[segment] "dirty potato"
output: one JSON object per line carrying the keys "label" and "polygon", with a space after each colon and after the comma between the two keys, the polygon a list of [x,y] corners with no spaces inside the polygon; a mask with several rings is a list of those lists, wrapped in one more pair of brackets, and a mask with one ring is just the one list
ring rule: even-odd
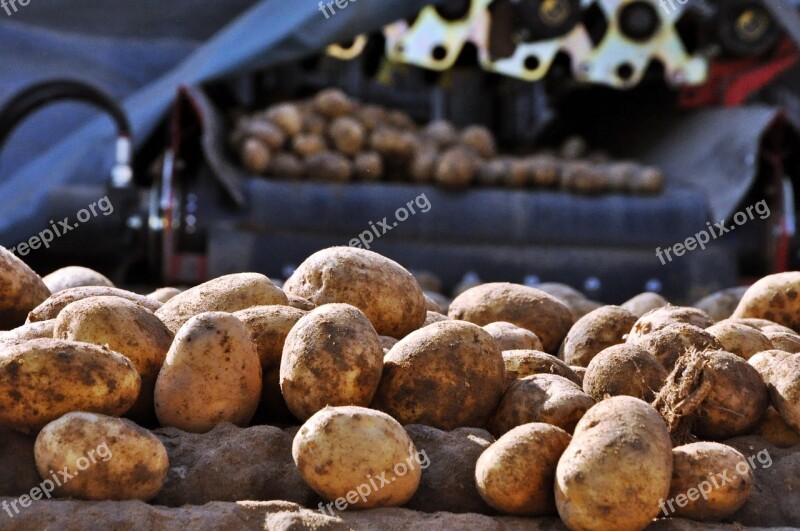
{"label": "dirty potato", "polygon": [[800,444],[800,431],[793,428],[788,424],[774,407],[769,406],[763,418],[751,434],[759,436],[771,444],[780,448],[790,448]]}
{"label": "dirty potato", "polygon": [[75,287],[92,286],[98,286],[115,287],[113,283],[106,277],[98,272],[88,268],[77,266],[69,266],[57,270],[41,278],[52,294],[66,289]]}
{"label": "dirty potato", "polygon": [[696,326],[684,323],[677,323],[669,325],[658,331],[641,336],[637,339],[627,343],[641,347],[653,354],[667,371],[671,371],[679,357],[692,348],[699,351],[710,350],[722,350],[721,346],[715,337],[706,331]]}
{"label": "dirty potato", "polygon": [[71,411],[83,411],[118,416],[127,412],[137,400],[141,386],[141,379],[134,366],[128,358],[105,347],[84,343],[52,339],[36,339],[9,346],[3,346],[0,358],[0,396],[8,397],[0,407],[0,425],[27,433],[34,433],[48,423]]}
{"label": "dirty potato", "polygon": [[384,356],[379,336],[365,314],[356,307],[346,304],[327,304],[319,307],[299,319],[286,337],[280,362],[280,388],[290,410],[298,419],[305,421],[327,405],[336,406],[352,405],[367,406],[371,403],[381,378]]}
{"label": "dirty potato", "polygon": [[157,378],[155,389],[155,411],[162,426],[172,426],[187,432],[198,433],[208,432],[221,422],[230,422],[241,427],[245,427],[256,411],[261,396],[262,376],[258,355],[245,327],[237,318],[230,314],[219,312],[207,312],[191,317],[178,331]]}
{"label": "dirty potato", "polygon": [[500,321],[500,322],[491,323],[483,327],[493,338],[501,351],[520,350],[531,350],[542,351],[543,349],[541,342],[534,332],[528,330],[507,322]]}
{"label": "dirty potato", "polygon": [[773,345],[766,336],[754,328],[741,324],[730,322],[722,322],[707,328],[706,331],[715,337],[721,346],[721,350],[733,353],[747,360],[753,355],[759,352],[772,349]]}
{"label": "dirty potato", "polygon": [[504,435],[482,453],[476,464],[475,479],[478,490],[481,496],[490,506],[504,513],[532,516],[544,516],[556,513],[553,487],[558,460],[566,449],[571,439],[567,432],[555,426],[542,423],[529,423],[515,428]]}
{"label": "dirty potato", "polygon": [[800,432],[800,356],[792,355],[776,362],[772,369],[772,375],[769,380],[769,390],[772,403],[788,425]]}
{"label": "dirty potato", "polygon": [[168,327],[174,333],[193,316],[207,312],[233,312],[256,306],[277,304],[285,306],[288,302],[286,294],[265,276],[257,273],[240,273],[220,277],[187,290],[169,300],[160,308],[155,313]]}
{"label": "dirty potato", "polygon": [[732,316],[734,318],[755,318],[766,319],[790,328],[796,331],[800,330],[800,272],[793,271],[769,275],[759,280],[747,290]]}
{"label": "dirty potato", "polygon": [[722,290],[714,293],[694,303],[693,306],[705,312],[718,322],[729,318],[735,310],[747,288],[743,287],[735,287]]}
{"label": "dirty potato", "polygon": [[597,402],[611,396],[628,395],[650,402],[665,383],[668,373],[653,355],[639,346],[624,344],[607,348],[594,357],[589,364],[583,382],[583,390]]}
{"label": "dirty potato", "polygon": [[715,324],[714,320],[704,312],[695,308],[668,305],[651,311],[642,316],[634,325],[631,330],[627,340],[628,343],[636,343],[641,337],[658,331],[672,324],[681,323],[690,324],[703,329],[707,328]]}
{"label": "dirty potato", "polygon": [[480,427],[485,425],[501,398],[504,382],[504,367],[502,355],[491,336],[483,329],[473,324],[461,321],[441,321],[411,333],[395,345],[385,357],[383,375],[374,402],[374,407],[387,412],[403,424],[423,424],[445,430],[451,430],[461,427]]}
{"label": "dirty potato", "polygon": [[53,334],[55,327],[56,319],[37,322],[23,325],[7,332],[0,332],[0,342],[21,341],[34,339],[53,338]]}
{"label": "dirty potato", "polygon": [[27,314],[50,297],[50,291],[40,277],[29,267],[9,250],[0,245],[0,330],[9,330],[24,324]]}
{"label": "dirty potato", "polygon": [[348,507],[355,509],[402,506],[411,499],[420,484],[422,459],[408,434],[398,422],[385,413],[357,406],[325,407],[308,419],[295,436],[292,447],[292,455],[297,468],[308,485],[329,503],[328,507],[343,510]]}
{"label": "dirty potato", "polygon": [[586,367],[597,354],[607,348],[624,342],[624,338],[638,318],[629,311],[617,306],[604,306],[589,313],[578,320],[571,328],[567,334],[563,346],[564,350],[563,355],[566,364]]}
{"label": "dirty potato", "polygon": [[349,247],[335,247],[317,252],[303,262],[286,282],[284,286],[286,293],[306,298],[314,304],[341,303],[351,304],[364,312],[370,320],[378,334],[401,338],[420,327],[426,318],[424,293],[416,280],[402,265],[371,251]]}
{"label": "dirty potato", "polygon": [[642,317],[647,313],[651,311],[668,305],[668,301],[658,294],[650,292],[644,292],[630,299],[621,305],[621,307],[629,311],[638,317]]}
{"label": "dirty potato", "polygon": [[41,477],[46,480],[56,475],[52,472],[66,469],[73,477],[65,483],[59,482],[55,489],[57,495],[89,500],[139,500],[146,501],[156,496],[166,480],[169,464],[166,448],[156,436],[128,420],[84,412],[74,412],[67,414],[45,426],[36,439],[34,450],[36,465]]}
{"label": "dirty potato", "polygon": [[561,376],[581,386],[582,384],[581,380],[573,370],[562,361],[554,356],[540,351],[529,349],[519,349],[517,350],[507,350],[502,352],[506,371],[506,387],[515,380],[536,374],[553,374]]}
{"label": "dirty potato", "polygon": [[487,283],[467,290],[459,295],[451,304],[448,314],[450,318],[472,322],[481,326],[500,321],[508,322],[535,333],[540,340],[545,351],[554,354],[575,320],[568,306],[556,298],[538,289],[517,284],[505,283]]}
{"label": "dirty potato", "polygon": [[790,353],[796,353],[800,352],[800,336],[783,332],[768,332],[764,334],[771,343],[773,349],[781,350]]}
{"label": "dirty potato", "polygon": [[163,304],[183,291],[179,289],[172,287],[163,287],[158,289],[147,295],[147,297],[155,300]]}
{"label": "dirty potato", "polygon": [[53,319],[57,318],[62,309],[73,302],[90,297],[103,296],[114,296],[129,300],[152,312],[157,310],[163,305],[156,300],[121,289],[101,286],[87,286],[66,289],[52,295],[29,313],[28,318],[29,323]]}

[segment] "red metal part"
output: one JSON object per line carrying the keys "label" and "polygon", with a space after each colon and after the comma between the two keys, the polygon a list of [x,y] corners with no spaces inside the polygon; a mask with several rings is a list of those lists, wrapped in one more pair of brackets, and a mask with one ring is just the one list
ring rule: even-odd
{"label": "red metal part", "polygon": [[749,97],[763,88],[788,69],[800,62],[800,54],[791,41],[787,39],[780,44],[767,61],[759,58],[752,58],[714,63],[710,66],[708,83],[700,86],[684,88],[680,93],[679,105],[684,108],[693,108],[705,106],[738,106],[746,102]]}

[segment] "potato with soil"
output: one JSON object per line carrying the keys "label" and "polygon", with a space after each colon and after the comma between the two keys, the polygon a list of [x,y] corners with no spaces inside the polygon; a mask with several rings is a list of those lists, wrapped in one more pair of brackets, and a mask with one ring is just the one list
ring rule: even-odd
{"label": "potato with soil", "polygon": [[780,350],[791,353],[796,353],[800,352],[800,336],[782,332],[768,332],[764,334],[770,342],[772,346],[772,349]]}
{"label": "potato with soil", "polygon": [[314,98],[313,105],[315,110],[321,115],[327,118],[334,118],[346,115],[352,113],[357,107],[356,102],[339,89],[333,88],[321,90]]}
{"label": "potato with soil", "polygon": [[25,263],[4,247],[0,246],[0,330],[9,330],[25,324],[27,314],[50,297],[50,291],[40,277],[29,267]]}
{"label": "potato with soil", "polygon": [[163,287],[158,289],[147,295],[147,297],[157,301],[163,304],[183,291],[179,289],[172,287]]}
{"label": "potato with soil", "polygon": [[502,352],[506,371],[506,386],[510,385],[513,381],[519,379],[536,374],[554,374],[563,377],[579,385],[582,385],[581,380],[573,370],[562,361],[554,356],[540,351],[528,349],[519,349],[517,350],[508,350]]}
{"label": "potato with soil", "polygon": [[770,385],[773,377],[774,367],[781,361],[794,355],[784,351],[773,349],[757,353],[748,360],[748,363],[758,371],[762,378],[765,384]]}
{"label": "potato with soil", "polygon": [[157,378],[155,389],[155,408],[158,419],[162,426],[172,426],[188,432],[197,433],[208,432],[221,422],[229,422],[241,427],[246,426],[256,411],[262,392],[262,374],[257,351],[244,325],[230,313],[208,312],[191,317],[178,331]]}
{"label": "potato with soil", "polygon": [[299,319],[286,338],[280,363],[280,388],[290,410],[295,417],[304,421],[326,406],[343,406],[348,405],[367,406],[371,403],[381,378],[384,355],[379,336],[365,314],[359,309],[347,304],[327,304],[317,308]]}
{"label": "potato with soil", "polygon": [[166,327],[153,313],[130,301],[117,297],[90,297],[70,304],[63,309],[56,320],[53,338],[103,345],[129,358],[139,373],[142,383],[141,392],[139,398],[129,414],[143,420],[153,415],[153,396],[156,379],[174,338],[173,334]]}
{"label": "potato with soil", "polygon": [[423,292],[415,278],[402,266],[391,260],[371,251],[349,247],[334,247],[314,253],[300,265],[284,285],[285,293],[302,297],[317,305],[332,303],[344,303],[353,305],[363,311],[370,320],[378,334],[401,338],[420,327],[426,318],[425,301]]}
{"label": "potato with soil", "polygon": [[147,430],[127,420],[85,412],[69,413],[45,426],[37,437],[34,449],[37,469],[43,479],[52,481],[53,471],[67,470],[73,477],[68,481],[58,484],[55,489],[56,495],[89,500],[139,500],[146,501],[156,496],[165,482],[169,468],[169,462],[166,449],[159,439]]}
{"label": "potato with soil", "polygon": [[504,367],[502,355],[491,336],[483,329],[473,324],[461,321],[441,321],[411,333],[395,345],[384,358],[384,369],[373,407],[387,412],[403,424],[423,424],[445,430],[451,430],[461,427],[483,427],[501,399],[504,383]]}
{"label": "potato with soil", "polygon": [[557,464],[559,459],[569,444],[571,437],[567,432],[555,426],[542,423],[530,423],[515,428],[504,435],[485,451],[478,460],[475,472],[475,480],[481,496],[490,506],[504,513],[533,516],[544,516],[556,513],[555,501],[553,489]]}
{"label": "potato with soil", "polygon": [[0,342],[7,342],[11,341],[18,342],[34,339],[52,339],[55,327],[56,319],[26,324],[6,332],[0,332]]}
{"label": "potato with soil", "polygon": [[624,342],[624,338],[638,318],[629,311],[617,306],[604,306],[587,314],[578,320],[568,332],[564,341],[564,360],[567,364],[586,367],[597,354],[607,348]]}
{"label": "potato with soil", "polygon": [[353,165],[356,178],[363,181],[379,181],[384,175],[384,167],[383,160],[378,153],[371,151],[358,153],[355,157]]}
{"label": "potato with soil", "polygon": [[621,307],[629,311],[638,317],[642,317],[647,313],[651,311],[668,305],[668,301],[658,294],[650,292],[644,292],[630,299],[621,305]]}
{"label": "potato with soil", "polygon": [[265,276],[257,273],[239,273],[220,277],[187,290],[171,299],[155,312],[173,333],[177,333],[178,329],[192,317],[205,312],[234,312],[255,306],[270,305],[286,305],[288,301],[286,294]]}
{"label": "potato with soil", "polygon": [[796,355],[791,355],[775,363],[772,367],[772,375],[769,380],[769,390],[772,403],[788,425],[800,432],[800,357]]}
{"label": "potato with soil", "polygon": [[77,266],[69,266],[57,270],[49,274],[42,278],[43,282],[47,286],[51,293],[56,293],[65,289],[76,287],[91,286],[98,286],[115,287],[113,283],[106,277],[98,272],[88,268]]}
{"label": "potato with soil", "polygon": [[266,371],[280,365],[282,353],[286,338],[293,326],[309,312],[288,306],[281,305],[269,305],[265,306],[257,306],[235,312],[232,314],[243,323],[249,334],[256,348],[262,370]]}
{"label": "potato with soil", "polygon": [[800,431],[796,430],[789,425],[775,408],[771,406],[769,406],[762,420],[752,433],[762,438],[771,444],[781,448],[790,448],[800,444]]}
{"label": "potato with soil", "polygon": [[305,176],[312,180],[336,182],[342,183],[350,181],[353,176],[353,164],[349,159],[340,153],[329,151],[322,151],[311,154],[304,159],[304,172]]}
{"label": "potato with soil", "polygon": [[714,293],[694,303],[693,306],[705,312],[718,322],[727,319],[732,315],[744,294],[747,288],[743,287],[735,287],[722,290]]}
{"label": "potato with soil", "polygon": [[352,157],[361,152],[365,144],[365,133],[364,129],[358,121],[349,117],[340,117],[333,120],[328,131],[328,135],[331,141],[338,151],[344,154]]}
{"label": "potato with soil", "polygon": [[565,525],[571,529],[637,531],[646,528],[658,514],[660,500],[668,498],[673,466],[672,445],[667,427],[657,411],[641,400],[626,396],[617,396],[599,403],[588,411],[577,425],[571,441],[558,463],[556,472],[555,495],[558,512]]}
{"label": "potato with soil", "polygon": [[488,128],[482,126],[474,125],[466,127],[461,133],[459,140],[464,145],[469,148],[483,158],[488,159],[495,157],[497,153],[496,142],[494,136]]}
{"label": "potato with soil", "polygon": [[483,327],[493,338],[501,351],[520,350],[534,350],[541,351],[543,347],[538,337],[531,331],[517,326],[511,323],[499,321],[501,322],[491,323]]}
{"label": "potato with soil", "polygon": [[495,322],[504,321],[534,332],[540,340],[545,351],[554,354],[575,320],[568,306],[556,298],[538,289],[517,284],[505,283],[487,283],[467,290],[460,294],[451,304],[448,314],[451,319],[465,320],[482,326]]}
{"label": "potato with soil", "polygon": [[714,320],[704,312],[694,308],[668,305],[651,311],[639,318],[632,328],[626,342],[635,344],[641,337],[658,331],[670,325],[678,323],[690,324],[703,329],[707,328],[715,324]]}
{"label": "potato with soil", "polygon": [[437,312],[431,311],[426,311],[426,318],[423,324],[420,328],[427,326],[436,322],[451,320],[445,315]]}
{"label": "potato with soil", "polygon": [[590,362],[583,380],[583,390],[595,400],[599,401],[611,396],[627,395],[651,402],[665,383],[668,373],[653,355],[643,348],[633,345],[622,344],[610,347],[601,352]]}
{"label": "potato with soil", "polygon": [[571,434],[580,418],[596,403],[593,399],[582,391],[578,385],[563,377],[551,374],[537,374],[514,381],[506,391],[490,422],[489,431],[498,438],[518,426],[533,422],[540,422],[555,425]]}
{"label": "potato with soil", "polygon": [[157,310],[163,305],[154,299],[121,289],[101,286],[87,286],[65,289],[51,296],[28,314],[27,323],[49,320],[57,318],[62,309],[73,302],[90,297],[103,296],[114,296],[129,300],[152,312]]}
{"label": "potato with soil", "polygon": [[134,366],[128,358],[105,347],[83,343],[53,339],[35,339],[10,346],[4,346],[0,360],[0,395],[8,397],[0,408],[0,426],[8,427],[26,433],[34,433],[48,423],[69,412],[78,411],[94,412],[114,416],[124,415],[137,400],[141,386],[141,379]]}
{"label": "potato with soil", "polygon": [[706,331],[714,336],[720,345],[722,350],[736,354],[746,360],[756,353],[772,349],[773,345],[766,336],[754,328],[741,324],[730,322],[724,322],[708,327]]}
{"label": "potato with soil", "polygon": [[679,446],[673,449],[673,470],[669,496],[669,502],[675,499],[675,504],[662,505],[662,510],[675,517],[693,520],[718,522],[729,518],[746,502],[755,481],[754,475],[744,455],[732,447],[720,443],[703,441]]}
{"label": "potato with soil", "polygon": [[297,105],[290,103],[282,103],[271,107],[266,110],[264,115],[267,120],[276,126],[288,137],[292,137],[300,133],[302,129],[303,119],[301,112]]}
{"label": "potato with soil", "polygon": [[396,420],[382,412],[356,406],[326,407],[307,420],[295,436],[291,454],[300,473],[309,486],[338,510],[402,506],[412,498],[420,483],[423,456],[419,455],[409,436]]}
{"label": "potato with soil", "polygon": [[764,333],[778,332],[791,334],[800,337],[797,332],[790,328],[766,319],[752,318],[731,318],[720,322],[731,322],[752,327]]}
{"label": "potato with soil", "polygon": [[667,371],[671,371],[679,357],[689,350],[693,349],[698,351],[711,350],[721,350],[721,346],[715,337],[705,330],[693,325],[682,323],[675,323],[655,332],[642,336],[636,340],[628,343],[641,347],[653,354]]}
{"label": "potato with soil", "polygon": [[800,272],[793,271],[769,275],[759,280],[748,289],[734,312],[731,318],[755,318],[766,319],[790,328],[796,331],[800,330]]}

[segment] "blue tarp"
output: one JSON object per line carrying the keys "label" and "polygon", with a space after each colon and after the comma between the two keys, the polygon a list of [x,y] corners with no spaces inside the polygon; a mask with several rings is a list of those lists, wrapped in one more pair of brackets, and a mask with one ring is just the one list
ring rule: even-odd
{"label": "blue tarp", "polygon": [[[320,12],[317,0],[267,0],[253,4],[250,0],[227,0],[223,3],[185,0],[138,0],[134,2],[83,0],[34,0],[9,16],[0,8],[0,105],[24,87],[43,80],[70,78],[91,82],[124,101],[137,145],[141,145],[168,111],[180,85],[195,85],[298,59],[321,51],[329,43],[343,41],[361,32],[374,30],[389,22],[412,15],[431,0],[350,0],[348,5],[327,18]],[[29,236],[30,227],[47,226],[40,208],[50,189],[64,184],[105,182],[113,162],[114,131],[110,120],[89,110],[72,105],[59,105],[41,112],[18,129],[0,156],[0,244],[10,245]]]}

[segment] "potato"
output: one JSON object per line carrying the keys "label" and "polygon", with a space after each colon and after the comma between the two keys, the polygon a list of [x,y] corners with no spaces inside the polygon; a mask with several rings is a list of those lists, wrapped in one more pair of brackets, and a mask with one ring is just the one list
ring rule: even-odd
{"label": "potato", "polygon": [[287,294],[288,301],[288,305],[295,308],[306,311],[310,311],[316,308],[316,305],[312,303],[305,298],[290,294]]}
{"label": "potato", "polygon": [[800,336],[782,332],[768,332],[764,334],[770,342],[773,349],[779,350],[791,353],[796,353],[800,352]]}
{"label": "potato", "polygon": [[578,384],[582,389],[584,379],[587,371],[588,370],[584,367],[572,366],[569,366],[571,370],[575,373],[579,380]]}
{"label": "potato", "polygon": [[129,358],[140,375],[142,385],[139,398],[129,414],[138,419],[146,420],[153,415],[153,396],[156,379],[174,338],[173,334],[166,327],[153,313],[130,301],[117,297],[91,297],[71,303],[63,309],[56,320],[53,338],[103,345]]}
{"label": "potato", "polygon": [[124,290],[100,286],[89,286],[65,289],[53,295],[28,313],[28,322],[38,322],[57,318],[62,309],[71,303],[88,297],[105,296],[117,296],[131,301],[155,313],[162,305],[159,301]]}
{"label": "potato", "polygon": [[571,529],[592,530],[643,530],[659,512],[659,501],[668,497],[672,472],[672,446],[669,433],[663,420],[651,406],[634,397],[619,396],[602,401],[590,409],[577,425],[570,444],[560,459],[556,470],[555,495],[558,512],[565,525]]}
{"label": "potato", "polygon": [[321,115],[313,111],[304,110],[303,117],[302,132],[317,135],[323,135],[327,129],[327,119]]}
{"label": "potato", "polygon": [[506,158],[495,158],[481,163],[477,171],[476,177],[477,183],[483,186],[498,186],[502,184],[511,170],[511,162]]}
{"label": "potato", "polygon": [[301,157],[306,157],[313,154],[322,152],[327,150],[327,144],[321,135],[311,134],[304,133],[306,134],[299,134],[292,139],[292,151]]}
{"label": "potato", "polygon": [[257,273],[240,273],[220,277],[187,290],[169,300],[155,313],[174,334],[193,316],[207,312],[234,312],[256,306],[279,304],[277,305],[287,305],[288,301],[286,294],[265,276]]}
{"label": "potato", "polygon": [[449,149],[442,154],[436,164],[434,171],[434,179],[436,183],[442,186],[450,188],[462,188],[468,186],[472,181],[476,172],[476,167],[473,163],[473,157],[466,149],[459,147]]}
{"label": "potato", "polygon": [[769,380],[769,391],[772,403],[781,416],[792,429],[800,432],[800,357],[796,355],[790,355],[781,360],[777,360],[772,367],[772,375]]}
{"label": "potato", "polygon": [[349,247],[335,247],[317,252],[303,262],[286,282],[284,288],[288,294],[304,297],[314,304],[341,303],[351,304],[364,312],[370,320],[378,334],[401,338],[420,327],[426,318],[424,294],[415,278],[404,268],[395,262],[371,251]]}
{"label": "potato", "polygon": [[328,131],[328,135],[333,144],[339,152],[349,156],[354,156],[361,152],[365,144],[365,130],[357,120],[349,117],[338,117],[332,121]]}
{"label": "potato", "polygon": [[249,172],[255,174],[265,174],[270,166],[272,154],[267,146],[262,142],[255,138],[247,138],[243,143],[240,149],[240,155],[244,168]]}
{"label": "potato", "polygon": [[334,118],[352,113],[357,107],[355,102],[343,92],[336,88],[331,88],[320,91],[315,97],[313,103],[315,110],[321,115],[328,118]]}
{"label": "potato", "polygon": [[350,160],[342,154],[330,151],[321,151],[307,156],[304,161],[304,174],[310,179],[320,181],[340,182],[341,183],[350,181],[353,176],[353,166]]}
{"label": "potato", "polygon": [[460,138],[460,142],[485,159],[489,159],[495,157],[497,152],[496,144],[494,136],[486,127],[474,125],[465,128],[461,133]]}
{"label": "potato", "polygon": [[370,133],[380,126],[385,124],[388,112],[383,107],[376,105],[364,105],[359,107],[355,111],[355,116],[359,121],[364,129]]}
{"label": "potato", "polygon": [[714,320],[709,316],[700,310],[694,308],[668,305],[664,307],[652,310],[640,318],[633,326],[626,342],[635,344],[641,337],[658,331],[672,324],[681,323],[690,324],[704,329],[715,324]]}
{"label": "potato", "polygon": [[24,325],[7,332],[0,333],[0,342],[16,341],[20,341],[45,338],[52,339],[56,320],[52,319],[50,320],[37,322]]}
{"label": "potato", "polygon": [[[156,496],[165,482],[169,468],[169,463],[166,448],[156,436],[130,421],[86,412],[75,412],[67,414],[45,426],[37,436],[34,448],[36,466],[42,478],[56,484],[56,495],[91,500],[139,500],[146,501]],[[74,477],[64,482],[53,480],[65,469]]]}
{"label": "potato", "polygon": [[769,386],[773,377],[774,367],[782,360],[792,356],[791,353],[773,349],[773,350],[762,351],[752,356],[747,362],[756,369],[762,377],[762,381]]}
{"label": "potato", "polygon": [[796,430],[789,425],[775,408],[771,406],[769,406],[762,420],[755,428],[752,433],[761,437],[771,444],[780,448],[790,448],[800,444],[800,431]]}
{"label": "potato", "polygon": [[396,339],[388,336],[380,336],[381,347],[383,348],[384,354],[400,341]]}
{"label": "potato", "polygon": [[714,442],[703,441],[676,447],[672,450],[673,460],[673,472],[668,502],[660,506],[665,515],[703,521],[718,521],[728,519],[746,502],[755,481],[754,475],[744,455],[730,446]]}
{"label": "potato", "polygon": [[577,423],[587,410],[594,405],[594,400],[582,391],[577,384],[560,376],[549,374],[537,374],[514,381],[506,391],[490,422],[489,431],[498,438],[515,427],[532,422],[541,422],[560,427],[569,433],[573,431]]}
{"label": "potato", "polygon": [[564,341],[564,360],[567,364],[587,367],[593,358],[600,352],[607,348],[624,342],[624,338],[638,318],[629,311],[617,306],[604,306],[587,314],[578,320],[568,332]]}
{"label": "potato", "polygon": [[458,140],[458,132],[451,122],[444,120],[434,120],[427,124],[422,130],[421,135],[425,140],[429,140],[435,144],[437,148],[445,149],[455,144]]}
{"label": "potato", "polygon": [[163,304],[183,291],[179,289],[172,287],[162,287],[147,295],[147,297],[155,300]]}
{"label": "potato", "polygon": [[443,314],[443,310],[439,304],[425,292],[423,291],[425,301],[425,305],[426,309],[429,313],[432,312],[444,315]]}
{"label": "potato", "polygon": [[500,322],[491,323],[483,327],[493,338],[501,351],[520,350],[534,350],[541,351],[543,347],[539,339],[536,334],[528,330],[507,322],[499,321]]}
{"label": "potato", "polygon": [[409,169],[410,176],[412,181],[420,183],[426,183],[433,182],[437,164],[440,154],[436,149],[429,146],[425,146],[415,154]]}
{"label": "potato", "polygon": [[475,480],[480,496],[493,508],[506,513],[533,516],[553,515],[556,511],[553,487],[558,460],[566,449],[571,439],[570,435],[558,427],[542,423],[530,423],[515,428],[504,435],[482,453],[476,465]]}
{"label": "potato", "polygon": [[585,295],[569,285],[555,282],[538,283],[535,287],[557,298],[562,301],[570,307],[574,304],[578,302],[586,299]]}
{"label": "potato", "polygon": [[747,290],[732,316],[734,318],[757,318],[766,319],[790,328],[796,331],[800,330],[800,302],[798,298],[800,294],[800,272],[794,271],[769,275],[759,280]]}
{"label": "potato", "polygon": [[65,289],[76,287],[93,286],[98,286],[115,287],[113,283],[106,277],[100,273],[88,268],[77,266],[69,266],[57,270],[43,277],[42,280],[51,293],[56,293]]}
{"label": "potato", "polygon": [[641,347],[653,354],[667,371],[671,371],[679,357],[690,349],[702,350],[721,350],[721,346],[715,337],[706,331],[696,326],[683,323],[675,323],[657,331],[640,337],[634,341],[628,341],[628,343]]}
{"label": "potato", "polygon": [[0,347],[0,396],[6,397],[0,408],[0,425],[26,433],[34,433],[48,423],[71,411],[86,411],[118,416],[128,411],[137,399],[141,386],[141,379],[133,364],[128,358],[105,347],[83,343],[52,339],[35,339],[15,345]]}
{"label": "potato", "polygon": [[554,356],[534,349],[519,349],[517,350],[507,350],[502,352],[506,371],[506,388],[515,380],[536,374],[554,374],[563,377],[579,385],[582,385],[581,380],[570,367]]}
{"label": "potato", "polygon": [[367,406],[371,403],[381,378],[384,355],[379,336],[364,313],[359,309],[347,304],[327,304],[319,307],[299,319],[286,338],[280,363],[280,388],[290,410],[299,420],[306,420],[327,405],[336,406],[352,405]]}
{"label": "potato", "polygon": [[610,396],[627,395],[651,402],[665,383],[668,373],[653,355],[639,346],[624,344],[607,348],[594,357],[589,364],[583,382],[583,390],[597,402]]}
{"label": "potato", "polygon": [[354,170],[356,178],[363,181],[379,181],[384,175],[384,166],[383,161],[380,155],[374,151],[360,152],[355,156],[354,163]]}
{"label": "potato", "polygon": [[706,331],[714,336],[721,346],[721,349],[735,354],[747,360],[753,355],[759,352],[772,349],[773,345],[766,336],[754,328],[741,324],[729,322],[724,322],[708,327]]}
{"label": "potato", "polygon": [[705,312],[717,321],[721,321],[730,317],[736,308],[747,288],[743,287],[735,287],[716,292],[694,303],[693,306]]}
{"label": "potato", "polygon": [[293,326],[309,312],[288,306],[280,305],[270,305],[266,306],[257,306],[236,312],[232,314],[244,324],[255,346],[259,357],[261,367],[264,372],[280,365],[282,353],[286,338]]}
{"label": "potato", "polygon": [[483,427],[496,407],[503,393],[504,367],[502,355],[490,335],[480,327],[463,321],[442,321],[413,332],[396,344],[385,357],[383,375],[372,407],[387,412],[403,424],[423,424],[445,430],[451,430],[461,427]]}
{"label": "potato", "polygon": [[279,127],[263,118],[247,120],[239,132],[237,130],[238,136],[247,137],[252,137],[258,140],[270,150],[278,150],[282,149],[286,141],[286,135]]}
{"label": "potato", "polygon": [[409,436],[398,422],[385,413],[355,406],[326,407],[305,422],[295,436],[292,447],[292,456],[301,475],[312,489],[331,503],[326,506],[332,514],[334,505],[338,511],[348,507],[355,509],[401,506],[410,500],[418,488],[421,477],[421,458]]}
{"label": "potato", "polygon": [[538,289],[512,283],[488,283],[469,289],[462,293],[452,302],[448,314],[450,318],[472,322],[481,326],[500,321],[509,322],[536,334],[546,352],[554,353],[574,322],[574,318],[570,309],[561,301]]}
{"label": "potato", "polygon": [[651,311],[668,305],[668,302],[660,295],[650,292],[644,292],[630,299],[621,305],[621,307],[629,311],[638,317],[642,317],[647,313]]}
{"label": "potato", "polygon": [[283,103],[271,107],[267,109],[264,115],[268,121],[272,122],[276,126],[288,137],[292,137],[300,133],[302,129],[303,119],[302,115],[297,105],[290,103]]}
{"label": "potato", "polygon": [[755,328],[763,333],[776,332],[791,334],[800,337],[797,332],[790,328],[766,319],[750,318],[732,318],[721,322],[731,322],[748,326]]}
{"label": "potato", "polygon": [[556,159],[551,156],[538,154],[533,156],[526,157],[525,162],[527,165],[530,178],[535,186],[539,188],[551,188],[556,186],[560,179],[560,165]]}
{"label": "potato", "polygon": [[246,426],[256,411],[262,392],[262,375],[257,351],[244,325],[231,314],[219,312],[205,312],[190,318],[179,330],[158,376],[155,388],[155,408],[158,419],[162,426],[171,426],[191,433],[206,433],[222,422],[230,422],[241,427]]}
{"label": "potato", "polygon": [[406,112],[398,110],[391,110],[386,116],[387,123],[391,126],[401,130],[414,131],[417,127],[415,122]]}
{"label": "potato", "polygon": [[305,171],[304,166],[299,157],[291,153],[279,152],[272,158],[268,173],[279,178],[290,179],[299,179],[303,177]]}
{"label": "potato", "polygon": [[431,311],[427,311],[426,319],[423,324],[420,328],[427,326],[435,322],[438,322],[450,320],[447,316],[440,313]]}
{"label": "potato", "polygon": [[4,247],[0,246],[0,330],[9,330],[25,323],[26,315],[31,311],[50,297],[50,291],[40,277],[22,261]]}
{"label": "potato", "polygon": [[583,299],[570,304],[570,307],[572,310],[577,320],[592,312],[605,306],[605,304],[595,301],[587,299]]}

